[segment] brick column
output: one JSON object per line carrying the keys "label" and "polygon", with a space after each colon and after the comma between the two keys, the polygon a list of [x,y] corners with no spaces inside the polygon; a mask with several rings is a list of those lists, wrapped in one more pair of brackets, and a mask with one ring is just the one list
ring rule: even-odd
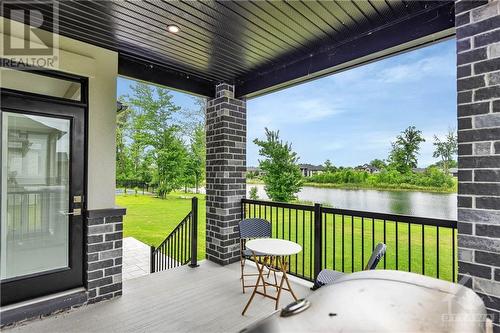
{"label": "brick column", "polygon": [[468,285],[482,297],[497,326],[495,332],[500,331],[499,321],[500,301],[500,85],[500,1],[456,1],[457,69],[459,162],[458,229],[458,240],[459,278],[469,277]]}
{"label": "brick column", "polygon": [[245,177],[246,165],[246,101],[234,99],[234,86],[222,83],[216,86],[216,97],[208,101],[206,113],[206,212],[206,255],[208,259],[223,265],[237,261],[239,257],[239,243],[237,226],[241,218],[240,202],[246,192],[246,181]]}
{"label": "brick column", "polygon": [[125,215],[125,209],[121,208],[113,209],[91,210],[87,212],[87,255],[86,276],[87,302],[92,303],[122,295],[122,245],[123,215]]}

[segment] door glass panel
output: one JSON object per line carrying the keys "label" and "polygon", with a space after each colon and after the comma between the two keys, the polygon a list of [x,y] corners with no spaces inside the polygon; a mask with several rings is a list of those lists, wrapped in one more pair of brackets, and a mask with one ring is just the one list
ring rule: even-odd
{"label": "door glass panel", "polygon": [[69,206],[69,168],[70,146],[70,121],[66,119],[2,112],[2,127],[1,222],[1,278],[5,279],[67,267],[69,250],[69,218],[67,214]]}

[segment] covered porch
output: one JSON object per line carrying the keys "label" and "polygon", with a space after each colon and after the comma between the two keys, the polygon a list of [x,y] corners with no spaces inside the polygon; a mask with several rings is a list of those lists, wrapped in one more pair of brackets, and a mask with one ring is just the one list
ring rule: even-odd
{"label": "covered porch", "polygon": [[[205,331],[236,332],[275,310],[271,302],[257,298],[244,318],[240,314],[249,294],[241,294],[237,261],[240,255],[238,225],[244,215],[247,127],[247,99],[251,98],[450,38],[456,38],[457,57],[448,61],[457,62],[457,115],[459,150],[458,188],[457,257],[452,253],[452,280],[457,263],[459,280],[466,278],[468,286],[483,298],[490,314],[498,321],[500,314],[500,269],[499,196],[500,173],[499,76],[500,42],[499,33],[500,1],[370,1],[293,2],[277,1],[212,2],[78,1],[58,2],[58,19],[42,20],[54,9],[45,3],[10,3],[2,10],[2,22],[15,22],[13,30],[2,29],[2,35],[24,42],[24,17],[18,17],[19,9],[41,13],[33,22],[59,41],[60,67],[43,69],[50,75],[74,75],[82,82],[81,107],[82,127],[77,142],[81,143],[79,186],[64,214],[80,213],[73,221],[79,254],[68,268],[78,268],[74,285],[79,289],[78,301],[63,304],[56,310],[53,305],[27,317],[19,310],[16,322],[74,307],[70,311],[13,328],[20,331]],[[118,75],[206,97],[206,176],[206,260],[197,268],[184,266],[123,282],[123,217],[125,210],[115,206],[115,174],[116,80]],[[50,303],[52,292],[60,292],[60,287],[45,275],[47,293],[37,290],[21,299],[15,296],[23,285],[37,286],[25,279],[9,281],[11,299],[1,303],[15,310],[18,301],[31,302],[35,295]],[[313,267],[312,250],[309,280],[323,268],[319,250]],[[303,297],[309,294],[308,283],[295,281],[297,293]],[[56,96],[66,106],[70,102],[62,96]],[[33,100],[41,101],[36,91]]]}
{"label": "covered porch", "polygon": [[[239,278],[239,263],[221,266],[205,259],[199,263],[200,266],[195,269],[185,266],[129,280],[124,283],[123,296],[112,301],[99,303],[82,307],[41,320],[27,323],[14,328],[12,332],[146,332],[239,332],[253,323],[268,316],[274,312],[274,302],[259,296],[255,298],[245,316],[240,315],[251,293],[250,289],[243,295]],[[313,291],[309,289],[313,284],[291,276],[292,285],[298,297],[306,297]],[[284,306],[293,301],[289,293],[284,293],[280,305]],[[249,272],[257,270],[247,266]]]}

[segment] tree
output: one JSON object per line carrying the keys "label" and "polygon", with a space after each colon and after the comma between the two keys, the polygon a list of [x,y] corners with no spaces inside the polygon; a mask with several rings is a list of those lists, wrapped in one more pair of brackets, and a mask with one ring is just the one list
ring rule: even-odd
{"label": "tree", "polygon": [[370,162],[370,165],[380,170],[384,169],[388,166],[387,165],[385,161],[386,160],[379,159],[375,159]]}
{"label": "tree", "polygon": [[421,143],[425,141],[420,130],[417,130],[415,126],[410,126],[398,135],[395,142],[391,143],[392,147],[389,157],[390,165],[397,169],[400,173],[406,173],[417,167],[417,156],[419,152]]}
{"label": "tree", "polygon": [[170,129],[170,131],[162,131],[163,139],[163,143],[159,149],[155,153],[158,171],[158,195],[163,198],[172,191],[182,187],[184,180],[185,171],[187,166],[187,151],[183,143],[176,135],[176,129]]}
{"label": "tree", "polygon": [[[440,169],[442,172],[444,168],[443,163],[441,160],[440,160],[428,166],[428,168],[432,168],[432,167]],[[448,170],[452,168],[458,168],[458,161],[455,159],[453,159],[448,162]]]}
{"label": "tree", "polygon": [[182,109],[174,103],[173,97],[169,90],[140,83],[136,83],[130,86],[131,95],[120,97],[120,101],[129,107],[117,115],[117,179],[141,181],[156,186],[159,190],[159,194],[162,198],[171,191],[184,186],[192,185],[198,187],[204,178],[205,158],[205,138],[204,131],[206,98],[194,97],[195,109]]}
{"label": "tree", "polygon": [[200,126],[204,127],[205,123],[205,112],[207,103],[207,99],[202,97],[192,97],[195,107],[193,108],[185,108],[180,110],[178,116],[176,119],[184,135],[188,137],[192,137],[196,129]]}
{"label": "tree", "polygon": [[336,170],[335,166],[332,163],[328,158],[324,163],[324,172],[329,173],[335,172]]}
{"label": "tree", "polygon": [[198,125],[194,130],[191,140],[190,148],[188,156],[188,174],[192,177],[195,188],[197,194],[199,187],[200,183],[203,182],[205,174],[206,156],[205,131],[203,125]]}
{"label": "tree", "polygon": [[434,137],[434,142],[433,144],[435,148],[433,155],[434,158],[440,158],[441,162],[440,164],[445,174],[447,174],[451,165],[454,161],[453,157],[458,153],[458,145],[457,136],[454,130],[450,129],[444,139],[444,140],[439,139],[435,134]]}
{"label": "tree", "polygon": [[259,161],[259,168],[262,170],[266,193],[271,200],[276,201],[288,202],[295,199],[295,194],[300,191],[303,183],[302,175],[298,163],[298,158],[296,153],[292,151],[291,144],[284,142],[279,139],[279,131],[271,131],[265,127],[266,140],[254,139],[254,143],[259,146],[259,154],[264,158]]}
{"label": "tree", "polygon": [[131,129],[132,133],[131,156],[134,166],[134,175],[142,180],[146,175],[153,179],[150,170],[152,164],[156,169],[155,176],[158,187],[158,195],[162,197],[181,186],[187,163],[187,152],[183,142],[181,129],[176,118],[181,109],[173,103],[173,97],[167,89],[151,86],[141,83],[131,86],[132,96],[127,97],[127,102],[134,112]]}
{"label": "tree", "polygon": [[116,121],[117,126],[116,127],[116,180],[122,181],[130,179],[132,172],[132,161],[130,158],[130,152],[126,142],[127,133],[129,124],[130,114],[129,110],[126,108],[117,114]]}

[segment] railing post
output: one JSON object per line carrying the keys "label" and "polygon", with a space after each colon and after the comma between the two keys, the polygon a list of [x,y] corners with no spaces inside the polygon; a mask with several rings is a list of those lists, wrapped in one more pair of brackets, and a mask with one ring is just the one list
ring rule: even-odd
{"label": "railing post", "polygon": [[154,246],[150,246],[150,273],[154,273],[155,271],[155,261],[154,254],[155,248]]}
{"label": "railing post", "polygon": [[316,279],[320,272],[322,268],[322,213],[321,204],[314,204],[314,240],[313,238],[314,244],[314,280]]}
{"label": "railing post", "polygon": [[198,267],[197,260],[197,250],[198,228],[198,198],[193,196],[192,201],[192,207],[191,214],[192,218],[191,235],[191,263],[188,265],[193,268]]}
{"label": "railing post", "polygon": [[241,216],[241,220],[245,219],[245,204],[242,198],[240,201]]}

